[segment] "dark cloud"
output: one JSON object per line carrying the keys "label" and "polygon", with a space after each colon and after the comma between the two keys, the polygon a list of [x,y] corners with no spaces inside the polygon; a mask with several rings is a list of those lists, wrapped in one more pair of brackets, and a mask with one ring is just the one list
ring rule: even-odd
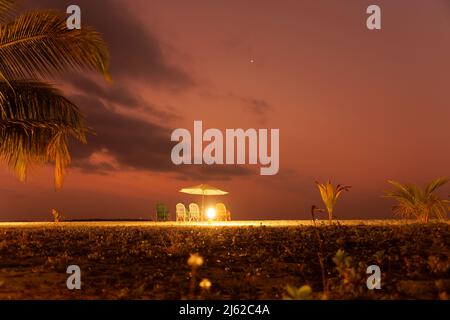
{"label": "dark cloud", "polygon": [[93,153],[105,149],[123,166],[137,169],[163,171],[169,170],[170,164],[170,131],[162,126],[142,120],[126,116],[111,109],[98,98],[94,96],[76,96],[72,98],[82,109],[85,115],[89,126],[95,131],[95,135],[90,135],[88,145],[77,145],[74,150],[74,158],[78,160],[85,160]]}
{"label": "dark cloud", "polygon": [[209,99],[224,100],[224,99],[229,100],[239,105],[239,107],[248,112],[250,112],[259,117],[265,118],[269,112],[273,110],[273,106],[269,102],[262,98],[250,97],[243,96],[230,92],[223,94],[218,92],[208,91],[202,93],[202,96]]}
{"label": "dark cloud", "polygon": [[197,181],[216,180],[216,181],[221,180],[231,180],[232,177],[240,176],[259,175],[259,171],[253,170],[247,167],[236,165],[232,166],[226,165],[193,165],[191,166],[179,166],[175,176],[178,180],[193,180]]}
{"label": "dark cloud", "polygon": [[124,107],[133,109],[142,106],[142,102],[131,92],[124,87],[116,84],[109,85],[107,86],[103,86],[92,80],[88,78],[79,76],[72,76],[67,82],[77,91],[79,91],[88,96],[93,95],[103,99],[105,99],[113,103],[116,103]]}
{"label": "dark cloud", "polygon": [[265,100],[260,98],[250,97],[246,97],[230,94],[232,98],[233,98],[239,101],[245,111],[250,113],[257,117],[261,122],[265,124],[269,118],[269,113],[273,109],[271,104]]}
{"label": "dark cloud", "polygon": [[[88,77],[76,75],[67,76],[64,80],[70,85],[72,93],[70,97],[80,108],[85,115],[89,127],[96,133],[89,136],[87,145],[72,142],[71,149],[73,160],[72,165],[87,173],[106,174],[117,171],[130,170],[141,170],[151,172],[162,172],[173,173],[177,179],[190,180],[214,179],[219,180],[228,179],[233,176],[253,174],[252,170],[238,166],[175,166],[170,159],[171,150],[174,144],[170,140],[171,130],[159,124],[127,115],[122,112],[128,110],[147,115],[162,123],[167,123],[179,117],[145,100],[135,92],[136,84],[145,84],[160,89],[178,90],[191,88],[195,81],[181,68],[170,63],[165,53],[173,48],[164,48],[159,39],[128,12],[130,5],[111,0],[96,1],[88,0],[79,0],[75,3],[81,7],[83,22],[93,26],[103,34],[111,52],[111,73],[115,83],[108,85],[97,82]],[[38,0],[29,3],[28,8],[55,8],[63,11],[74,2],[70,0]],[[96,154],[105,155],[114,159],[114,165],[106,161],[92,161],[91,157]],[[263,108],[255,101],[250,101],[254,108]]]}
{"label": "dark cloud", "polygon": [[[80,6],[82,13],[82,22],[93,26],[103,34],[111,52],[111,73],[114,79],[121,78],[126,78],[134,80],[143,80],[154,86],[165,87],[176,90],[191,87],[195,81],[183,70],[169,62],[163,52],[163,47],[159,39],[141,24],[138,19],[133,19],[127,8],[131,4],[112,0],[95,1],[89,0],[77,0],[76,4]],[[65,12],[68,6],[75,3],[71,0],[36,0],[27,4],[28,8],[54,8]]]}
{"label": "dark cloud", "polygon": [[[224,180],[234,176],[250,175],[254,172],[247,168],[239,166],[223,166],[219,165],[207,166],[177,166],[173,164],[170,157],[172,147],[176,144],[170,140],[171,130],[160,125],[121,114],[106,105],[102,99],[93,95],[88,96],[78,95],[72,97],[73,101],[79,105],[85,115],[89,126],[93,128],[94,134],[89,136],[87,145],[76,143],[70,145],[73,157],[73,166],[80,168],[85,172],[106,174],[118,170],[142,170],[152,172],[167,172],[174,173],[177,179],[188,180],[201,180],[208,176],[208,179]],[[107,163],[93,163],[89,160],[92,154],[105,151],[116,160],[119,168]]]}
{"label": "dark cloud", "polygon": [[260,116],[264,115],[271,109],[271,105],[266,101],[262,99],[252,98],[241,98],[241,100],[245,105],[248,110]]}
{"label": "dark cloud", "polygon": [[77,158],[73,161],[72,165],[77,168],[81,169],[84,173],[94,173],[102,175],[107,175],[118,170],[119,169],[110,164],[105,162],[99,163],[91,163],[88,158]]}
{"label": "dark cloud", "polygon": [[178,115],[162,110],[155,105],[148,102],[140,98],[134,89],[130,88],[123,83],[120,85],[116,83],[105,85],[101,85],[94,81],[86,77],[72,76],[67,82],[71,85],[73,90],[84,96],[91,96],[100,99],[107,104],[110,109],[118,106],[127,109],[138,111],[143,111],[152,116],[162,121],[167,122],[179,118]]}

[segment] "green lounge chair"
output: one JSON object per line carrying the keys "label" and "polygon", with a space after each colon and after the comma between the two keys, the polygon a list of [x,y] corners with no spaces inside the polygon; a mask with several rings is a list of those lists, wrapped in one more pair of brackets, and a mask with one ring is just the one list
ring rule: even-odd
{"label": "green lounge chair", "polygon": [[169,219],[169,213],[165,205],[165,204],[160,203],[156,205],[156,221],[168,221]]}

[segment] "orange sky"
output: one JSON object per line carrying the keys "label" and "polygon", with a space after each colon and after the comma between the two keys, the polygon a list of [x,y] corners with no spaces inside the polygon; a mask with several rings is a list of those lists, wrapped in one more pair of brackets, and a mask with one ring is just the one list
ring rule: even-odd
{"label": "orange sky", "polygon": [[[206,182],[229,191],[231,195],[221,198],[231,210],[234,219],[275,219],[308,218],[310,205],[321,203],[314,181],[327,179],[353,186],[338,204],[336,214],[339,218],[367,218],[390,217],[390,201],[381,197],[387,187],[386,179],[424,183],[437,177],[450,176],[449,108],[450,42],[450,3],[445,0],[415,1],[409,0],[387,1],[145,1],[75,0],[81,6],[84,22],[95,26],[103,33],[111,48],[113,85],[104,84],[97,76],[77,77],[69,75],[62,80],[65,91],[87,115],[88,122],[98,132],[88,146],[73,145],[74,161],[62,191],[54,192],[51,168],[38,168],[31,170],[26,184],[19,183],[4,166],[0,167],[0,220],[49,220],[51,208],[56,208],[70,218],[147,218],[153,213],[156,202],[166,202],[173,213],[177,201],[189,202],[198,198],[178,194],[177,190],[183,187]],[[280,128],[280,173],[275,176],[259,177],[259,168],[214,167],[210,168],[178,168],[170,164],[170,131],[182,127],[192,130],[193,120],[202,120],[206,128]],[[365,25],[366,9],[372,3],[382,7],[382,31],[368,31]],[[33,0],[31,7],[43,6],[64,9],[75,1]],[[450,193],[448,186],[441,191],[444,196]]]}

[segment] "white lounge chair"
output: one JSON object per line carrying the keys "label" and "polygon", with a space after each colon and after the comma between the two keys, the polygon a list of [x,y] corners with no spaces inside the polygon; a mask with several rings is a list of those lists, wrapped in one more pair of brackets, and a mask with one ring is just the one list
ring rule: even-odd
{"label": "white lounge chair", "polygon": [[185,222],[186,221],[188,217],[186,208],[184,204],[180,203],[179,202],[176,206],[176,221],[181,221]]}
{"label": "white lounge chair", "polygon": [[189,205],[189,221],[200,221],[200,211],[199,207],[196,203],[192,203],[190,204]]}
{"label": "white lounge chair", "polygon": [[215,206],[217,220],[220,221],[229,221],[231,220],[230,213],[226,208],[226,206],[222,203],[217,203]]}

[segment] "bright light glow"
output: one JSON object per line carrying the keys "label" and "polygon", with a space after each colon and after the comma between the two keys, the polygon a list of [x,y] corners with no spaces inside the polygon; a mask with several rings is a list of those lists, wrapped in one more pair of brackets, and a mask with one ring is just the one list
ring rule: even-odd
{"label": "bright light glow", "polygon": [[207,211],[207,218],[210,220],[212,220],[216,218],[216,210],[213,208],[209,208]]}

